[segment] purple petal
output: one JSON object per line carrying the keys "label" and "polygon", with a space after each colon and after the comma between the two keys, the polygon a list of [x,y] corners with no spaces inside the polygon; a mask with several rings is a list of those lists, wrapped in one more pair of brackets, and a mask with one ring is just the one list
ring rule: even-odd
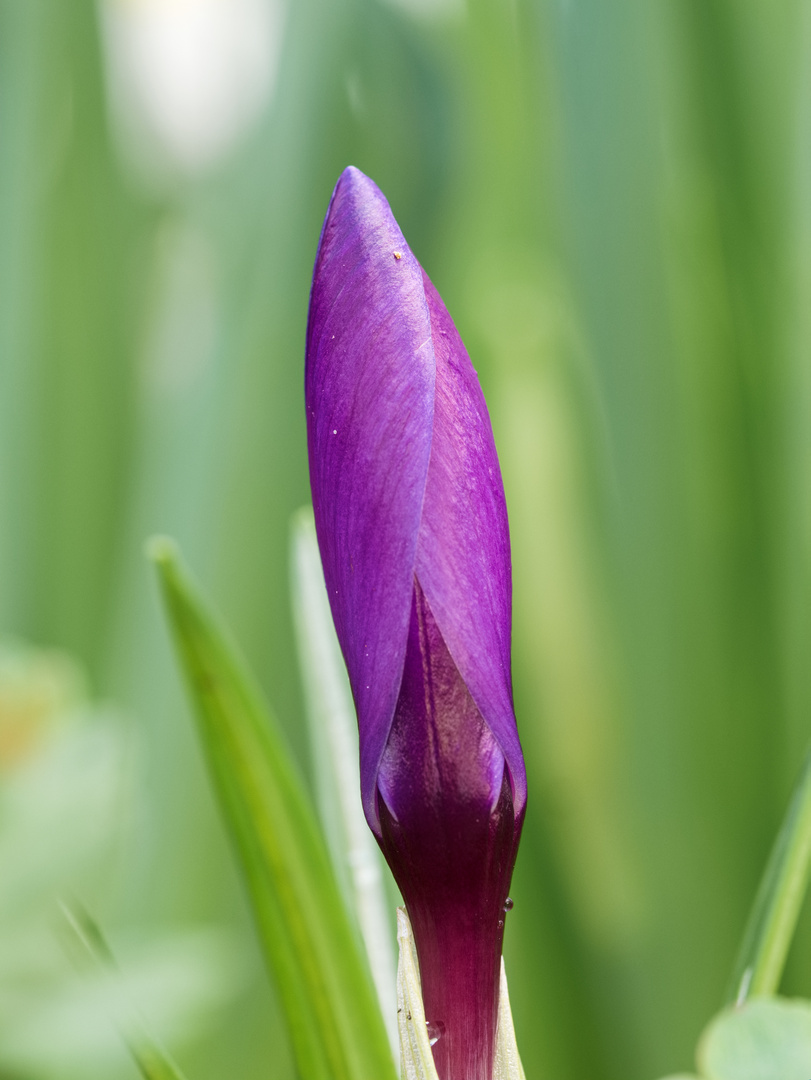
{"label": "purple petal", "polygon": [[503,488],[487,410],[475,372],[444,304],[408,247],[381,191],[358,170],[350,168],[339,179],[324,223],[313,280],[307,343],[306,393],[311,474],[316,522],[332,610],[349,673],[359,717],[363,803],[368,821],[379,836],[374,799],[378,769],[394,713],[405,654],[414,574],[419,580],[456,667],[506,759],[518,819],[523,813],[527,785],[513,711],[510,672],[511,595],[509,538]]}
{"label": "purple petal", "polygon": [[408,636],[417,537],[432,440],[435,370],[430,321],[421,272],[379,188],[359,171],[349,167],[338,181],[326,216],[315,265],[308,324],[305,384],[309,455],[315,519],[328,593],[338,636],[345,658],[359,717],[362,795],[365,813],[374,831],[379,834],[375,803],[377,773],[397,701]]}
{"label": "purple petal", "polygon": [[522,819],[526,798],[526,776],[513,708],[510,656],[511,634],[511,562],[506,502],[488,411],[477,377],[460,336],[435,287],[423,271],[425,292],[431,318],[436,368],[436,382],[432,448],[421,521],[415,571],[448,650],[472,698],[497,741],[505,757],[513,787],[516,817]]}

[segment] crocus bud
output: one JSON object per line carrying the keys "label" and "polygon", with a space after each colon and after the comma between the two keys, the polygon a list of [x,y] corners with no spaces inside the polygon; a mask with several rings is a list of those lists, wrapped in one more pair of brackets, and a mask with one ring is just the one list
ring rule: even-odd
{"label": "crocus bud", "polygon": [[311,480],[316,525],[329,600],[354,695],[359,724],[361,786],[364,812],[403,894],[415,933],[426,1013],[440,1080],[491,1080],[504,917],[526,800],[526,778],[513,708],[510,667],[511,583],[509,538],[504,493],[488,414],[478,380],[460,337],[437,292],[409,248],[380,189],[356,168],[347,168],[338,181],[325,219],[316,258],[308,321],[305,386]]}

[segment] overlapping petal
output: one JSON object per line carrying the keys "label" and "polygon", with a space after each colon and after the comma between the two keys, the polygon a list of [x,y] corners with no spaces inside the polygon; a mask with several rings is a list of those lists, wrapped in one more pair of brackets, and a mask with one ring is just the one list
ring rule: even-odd
{"label": "overlapping petal", "polygon": [[523,757],[515,723],[511,679],[511,563],[507,513],[503,485],[488,411],[478,379],[459,334],[437,291],[423,270],[425,293],[431,317],[436,373],[432,447],[421,518],[415,572],[446,645],[471,696],[507,759],[517,817],[522,816],[526,798],[526,781]]}
{"label": "overlapping petal", "polygon": [[307,339],[306,396],[310,464],[315,516],[330,601],[359,715],[363,804],[370,826],[381,835],[375,801],[378,773],[400,693],[416,578],[463,682],[506,758],[517,819],[522,817],[526,791],[524,767],[514,719],[510,674],[511,594],[509,540],[504,493],[488,414],[475,371],[443,302],[410,250],[380,190],[357,169],[348,168],[337,183],[324,224],[315,266]]}
{"label": "overlapping petal", "polygon": [[430,320],[421,271],[378,187],[355,168],[346,169],[339,180],[327,213],[316,259],[308,321],[305,384],[310,470],[316,526],[333,617],[349,674],[359,718],[363,805],[370,824],[379,833],[375,809],[376,776],[399,693],[410,617],[416,547],[432,440],[436,372]]}

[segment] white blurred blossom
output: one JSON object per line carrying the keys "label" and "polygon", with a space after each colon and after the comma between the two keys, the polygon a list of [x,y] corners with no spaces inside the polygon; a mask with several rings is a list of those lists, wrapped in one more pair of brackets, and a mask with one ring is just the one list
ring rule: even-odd
{"label": "white blurred blossom", "polygon": [[189,174],[200,171],[223,157],[257,118],[272,96],[281,45],[285,0],[101,0],[111,92],[115,112],[130,150],[166,158],[163,163]]}

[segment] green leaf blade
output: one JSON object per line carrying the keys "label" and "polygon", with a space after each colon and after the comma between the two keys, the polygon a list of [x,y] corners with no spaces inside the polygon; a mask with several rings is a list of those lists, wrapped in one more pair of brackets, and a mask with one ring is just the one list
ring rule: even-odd
{"label": "green leaf blade", "polygon": [[156,538],[148,551],[157,568],[165,605],[198,720],[200,735],[223,814],[242,866],[265,954],[278,986],[300,1074],[308,1080],[393,1080],[394,1068],[371,981],[350,923],[308,795],[258,688],[226,631],[208,610],[181,565],[173,543]]}
{"label": "green leaf blade", "polygon": [[773,994],[777,991],[806,890],[811,866],[811,753],[809,753],[774,845],[755,900],[728,992],[728,1002],[741,1004],[749,998]]}

